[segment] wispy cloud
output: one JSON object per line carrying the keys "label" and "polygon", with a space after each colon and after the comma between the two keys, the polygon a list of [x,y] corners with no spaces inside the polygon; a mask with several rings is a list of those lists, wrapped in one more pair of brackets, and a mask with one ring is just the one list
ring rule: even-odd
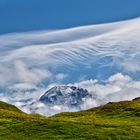
{"label": "wispy cloud", "polygon": [[[140,61],[139,63],[140,55],[140,42],[139,38],[140,34],[140,18],[138,18],[133,20],[108,24],[79,27],[65,30],[47,31],[8,34],[0,36],[0,87],[1,95],[5,94],[10,92],[9,97],[16,96],[17,92],[19,98],[30,98],[34,97],[38,98],[42,93],[51,84],[56,84],[60,83],[65,84],[65,80],[70,83],[72,83],[71,79],[75,77],[74,82],[77,82],[80,78],[80,82],[84,78],[84,82],[78,84],[86,83],[87,87],[85,88],[91,87],[87,90],[94,91],[96,86],[96,96],[100,96],[105,97],[112,99],[111,93],[117,93],[116,95],[123,93],[128,93],[133,90],[136,96],[139,91],[138,87],[134,86],[139,85],[139,81],[136,81],[135,81],[133,76],[136,75],[137,79],[138,80],[140,79],[139,74],[136,74],[140,72]],[[100,77],[101,73],[105,77],[109,78],[105,85],[99,84],[104,78],[97,84],[95,80],[90,80],[86,81],[86,77],[94,79],[94,74]],[[110,77],[116,73],[122,73],[117,75],[116,80],[113,80],[114,77]],[[118,96],[123,99],[127,99],[125,95],[123,96]],[[95,86],[89,86],[91,84]],[[128,81],[125,81],[128,78]],[[124,81],[122,81],[123,77]],[[1,98],[2,101],[2,95]]]}

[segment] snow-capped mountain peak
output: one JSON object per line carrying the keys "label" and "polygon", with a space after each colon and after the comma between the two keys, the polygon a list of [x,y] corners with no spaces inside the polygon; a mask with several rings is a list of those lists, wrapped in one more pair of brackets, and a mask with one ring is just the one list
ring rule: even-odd
{"label": "snow-capped mountain peak", "polygon": [[67,106],[72,107],[72,106],[77,108],[78,107],[83,103],[84,99],[85,98],[90,97],[90,95],[88,91],[86,89],[80,88],[73,86],[56,86],[50,89],[44,94],[40,97],[40,101],[47,105],[53,106],[54,105],[63,105]]}

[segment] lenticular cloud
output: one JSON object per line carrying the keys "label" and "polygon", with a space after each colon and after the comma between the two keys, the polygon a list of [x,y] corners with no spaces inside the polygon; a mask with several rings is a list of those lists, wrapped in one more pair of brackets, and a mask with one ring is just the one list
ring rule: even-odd
{"label": "lenticular cloud", "polygon": [[[22,100],[37,100],[50,86],[57,85],[77,84],[77,86],[82,86],[86,88],[96,96],[90,105],[83,105],[84,109],[107,102],[112,100],[115,101],[128,99],[132,99],[137,96],[140,96],[139,88],[140,72],[140,25],[140,18],[113,23],[86,26],[69,29],[47,31],[43,31],[23,33],[15,33],[3,35],[0,36],[0,99],[11,103],[20,106],[19,104],[23,104]],[[94,81],[98,82],[98,84],[90,84]],[[59,112],[63,111],[60,107]],[[70,111],[70,109],[66,109],[66,111]]]}

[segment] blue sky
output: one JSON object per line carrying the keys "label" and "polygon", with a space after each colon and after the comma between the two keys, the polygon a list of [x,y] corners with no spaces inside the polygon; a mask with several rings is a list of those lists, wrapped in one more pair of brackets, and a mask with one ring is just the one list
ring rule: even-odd
{"label": "blue sky", "polygon": [[64,28],[68,28],[76,26],[94,24],[108,22],[116,21],[121,20],[128,19],[140,16],[140,0],[0,0],[0,34],[12,32],[21,32],[34,30],[55,29]]}

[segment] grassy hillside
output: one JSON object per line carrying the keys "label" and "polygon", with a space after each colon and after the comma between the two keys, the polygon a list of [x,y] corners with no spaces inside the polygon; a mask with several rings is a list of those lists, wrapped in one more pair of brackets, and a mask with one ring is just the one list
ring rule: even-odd
{"label": "grassy hillside", "polygon": [[61,140],[65,139],[70,140],[91,140],[95,139],[104,140],[140,140],[140,97],[132,101],[127,101],[115,103],[109,103],[103,106],[102,106],[84,111],[72,113],[63,113],[55,115],[51,117],[43,117],[39,115],[28,115],[22,112],[15,107],[2,102],[0,102],[0,140]]}

